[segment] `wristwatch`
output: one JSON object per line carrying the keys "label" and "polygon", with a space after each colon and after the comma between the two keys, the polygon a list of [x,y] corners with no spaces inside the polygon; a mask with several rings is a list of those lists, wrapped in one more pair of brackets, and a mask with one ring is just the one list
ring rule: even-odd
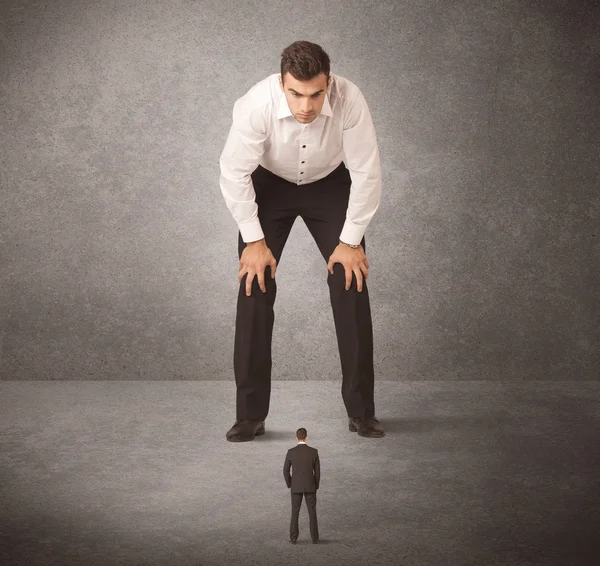
{"label": "wristwatch", "polygon": [[339,240],[341,244],[343,244],[353,249],[357,249],[358,248],[360,244],[356,245],[346,243],[340,240]]}

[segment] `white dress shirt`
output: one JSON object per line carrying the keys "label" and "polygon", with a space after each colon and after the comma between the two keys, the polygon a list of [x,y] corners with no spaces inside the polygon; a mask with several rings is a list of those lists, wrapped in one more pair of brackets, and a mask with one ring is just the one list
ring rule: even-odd
{"label": "white dress shirt", "polygon": [[233,122],[220,158],[220,187],[228,208],[237,223],[244,242],[253,242],[265,237],[260,223],[251,173],[260,165],[299,187],[326,177],[344,161],[351,177],[350,194],[345,223],[339,237],[342,242],[359,245],[367,227],[379,206],[382,182],[379,154],[374,126],[367,104],[359,88],[349,80],[331,73],[330,83],[321,112],[310,124],[299,123],[292,114],[278,82],[279,73],[275,73],[258,83],[234,103]]}

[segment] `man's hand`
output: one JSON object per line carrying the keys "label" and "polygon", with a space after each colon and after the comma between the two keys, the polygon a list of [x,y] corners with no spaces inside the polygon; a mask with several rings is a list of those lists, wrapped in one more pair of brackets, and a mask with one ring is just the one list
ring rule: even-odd
{"label": "man's hand", "polygon": [[333,276],[333,268],[335,263],[339,263],[343,265],[345,272],[346,284],[345,289],[349,291],[352,281],[352,272],[356,275],[358,292],[362,292],[363,272],[365,280],[368,278],[368,270],[369,264],[362,245],[355,249],[340,243],[335,249],[329,259],[328,266],[328,270]]}
{"label": "man's hand", "polygon": [[267,246],[264,238],[255,242],[248,243],[242,253],[240,260],[238,276],[238,283],[240,283],[245,274],[248,274],[246,285],[246,295],[250,297],[251,293],[252,283],[255,276],[257,277],[259,287],[264,294],[266,290],[264,279],[264,270],[268,264],[271,268],[271,275],[273,280],[275,278],[276,266],[276,260]]}

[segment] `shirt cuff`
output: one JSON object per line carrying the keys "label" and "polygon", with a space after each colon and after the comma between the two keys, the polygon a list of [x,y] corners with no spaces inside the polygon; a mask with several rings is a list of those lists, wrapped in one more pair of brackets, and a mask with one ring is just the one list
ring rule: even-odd
{"label": "shirt cuff", "polygon": [[249,243],[260,240],[264,238],[264,234],[261,227],[260,221],[258,218],[254,218],[254,219],[247,222],[238,223],[238,227],[241,233],[242,239],[245,243]]}
{"label": "shirt cuff", "polygon": [[342,242],[353,245],[359,245],[366,231],[366,227],[357,225],[353,223],[349,220],[346,220],[340,236],[339,238]]}

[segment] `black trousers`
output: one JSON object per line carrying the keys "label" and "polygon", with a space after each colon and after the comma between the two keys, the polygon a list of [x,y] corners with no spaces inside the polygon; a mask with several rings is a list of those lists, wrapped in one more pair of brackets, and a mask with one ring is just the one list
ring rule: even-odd
{"label": "black trousers", "polygon": [[[346,217],[351,181],[349,172],[343,161],[338,168],[321,180],[301,186],[291,183],[260,166],[252,174],[259,217],[267,245],[279,264],[283,249],[296,218],[301,217],[312,235],[325,261],[324,270],[328,283],[342,370],[342,397],[349,417],[374,416],[374,380],[372,323],[368,290],[364,277],[362,292],[358,292],[356,278],[353,273],[351,288],[345,291],[345,272],[341,263],[334,264],[332,275],[325,269],[329,258],[339,243],[339,239]],[[276,280],[271,278],[271,269],[268,265],[265,271],[266,294],[261,292],[256,276],[253,281],[250,296],[245,295],[247,274],[241,280],[238,294],[234,351],[234,370],[237,390],[236,419],[264,420],[267,416],[270,402],[272,361],[271,354],[274,308],[277,287]],[[238,250],[240,259],[246,245],[239,233]],[[366,249],[364,237],[361,244]]]}
{"label": "black trousers", "polygon": [[309,516],[309,528],[312,541],[319,540],[319,536],[316,509],[316,492],[305,492],[303,493],[291,493],[292,508],[290,528],[290,539],[296,540],[299,535],[299,529],[298,522],[303,496],[304,495],[306,499],[306,504]]}

